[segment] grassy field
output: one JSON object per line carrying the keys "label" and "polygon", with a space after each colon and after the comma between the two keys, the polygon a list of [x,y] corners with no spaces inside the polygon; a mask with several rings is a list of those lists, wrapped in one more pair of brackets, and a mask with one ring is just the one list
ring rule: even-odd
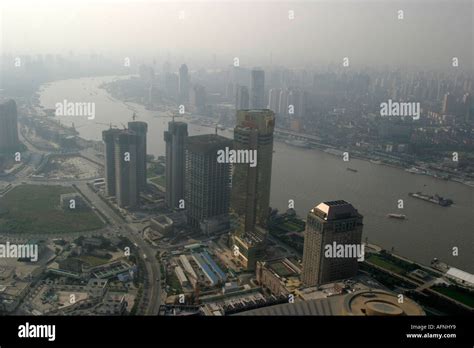
{"label": "grassy field", "polygon": [[290,232],[297,231],[295,232],[300,232],[304,230],[304,226],[303,228],[302,226],[290,221],[285,221],[282,226],[286,231]]}
{"label": "grassy field", "polygon": [[367,261],[371,263],[386,269],[395,273],[402,274],[406,271],[405,270],[397,265],[385,259],[380,256],[375,254],[371,254],[368,258],[367,256]]}
{"label": "grassy field", "polygon": [[166,180],[164,175],[160,175],[162,176],[155,177],[151,179],[150,180],[150,181],[163,187],[167,186],[166,185]]}
{"label": "grassy field", "polygon": [[62,233],[86,231],[100,229],[105,225],[102,222],[92,210],[72,211],[64,211],[59,208],[60,195],[66,193],[75,192],[72,187],[37,185],[22,185],[16,187],[0,199],[0,209],[3,213],[0,216],[0,232],[37,234],[42,233]]}
{"label": "grassy field", "polygon": [[433,291],[434,290],[453,299],[454,299],[471,307],[472,308],[474,308],[474,293],[472,292],[464,291],[460,290],[453,286],[447,287],[440,286],[431,287]]}
{"label": "grassy field", "polygon": [[82,261],[83,261],[89,265],[89,267],[94,267],[102,265],[107,263],[111,260],[104,258],[100,258],[95,256],[89,255],[84,255],[78,258]]}
{"label": "grassy field", "polygon": [[178,278],[174,272],[171,272],[167,277],[167,283],[173,290],[175,294],[182,293],[182,288],[178,279]]}

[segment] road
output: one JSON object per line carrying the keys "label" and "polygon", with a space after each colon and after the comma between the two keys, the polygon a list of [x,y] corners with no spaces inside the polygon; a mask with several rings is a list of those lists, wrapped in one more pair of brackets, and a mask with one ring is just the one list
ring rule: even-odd
{"label": "road", "polygon": [[147,273],[144,286],[147,293],[145,298],[149,299],[146,312],[147,315],[157,315],[161,304],[160,283],[161,275],[159,265],[155,257],[155,250],[141,237],[141,231],[132,225],[124,222],[120,216],[115,212],[85,183],[78,183],[77,186],[80,191],[88,198],[97,209],[108,218],[112,226],[120,230],[122,234],[138,247],[140,251],[138,256],[144,261]]}
{"label": "road", "polygon": [[[28,177],[31,167],[27,165],[21,171],[23,175],[18,175],[2,181],[11,183],[14,186],[22,183],[26,184],[51,185],[65,185],[69,186],[75,184],[78,188],[92,203],[99,211],[109,219],[112,229],[118,230],[133,243],[138,246],[139,253],[138,257],[145,263],[146,273],[144,284],[144,294],[142,298],[142,305],[146,306],[145,315],[157,315],[159,311],[159,307],[161,303],[161,292],[160,283],[161,277],[159,265],[155,257],[156,252],[143,238],[141,234],[141,230],[132,224],[126,222],[114,211],[86,184],[86,180],[69,180],[65,181],[61,180],[54,181],[42,180],[32,180]],[[93,231],[90,233],[97,233],[97,231]],[[83,235],[88,233],[80,233]]]}
{"label": "road", "polygon": [[[159,265],[155,257],[156,251],[145,241],[141,235],[141,230],[131,224],[124,222],[120,216],[115,212],[86,184],[86,180],[53,180],[32,180],[28,177],[33,173],[33,169],[30,165],[25,165],[14,175],[1,179],[0,180],[5,182],[10,183],[14,186],[21,183],[30,184],[65,185],[70,185],[75,184],[78,188],[92,203],[99,211],[109,219],[112,228],[117,231],[118,230],[136,246],[139,251],[137,257],[143,261],[146,269],[146,273],[144,283],[144,292],[141,302],[141,306],[145,306],[145,314],[150,315],[157,315],[161,304],[161,290],[160,285],[161,277]],[[19,136],[22,141],[30,152],[45,155],[49,153],[37,148],[25,138],[20,131]],[[81,154],[95,163],[99,163],[95,159],[91,159],[91,154],[86,151]]]}

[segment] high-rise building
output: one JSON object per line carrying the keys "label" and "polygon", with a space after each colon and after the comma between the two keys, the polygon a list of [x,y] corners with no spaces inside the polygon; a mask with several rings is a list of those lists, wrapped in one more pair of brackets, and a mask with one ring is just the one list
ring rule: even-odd
{"label": "high-rise building", "polygon": [[288,104],[289,95],[289,91],[286,89],[282,89],[280,93],[279,104],[278,111],[278,115],[281,116],[287,116],[289,111],[288,108],[289,102]]}
{"label": "high-rise building", "polygon": [[166,173],[165,177],[166,181],[166,193],[165,198],[167,205],[171,208],[178,208],[180,200],[184,199],[185,166],[185,141],[188,135],[187,124],[183,122],[177,122],[173,121],[168,123],[168,131],[164,131],[164,139],[166,143]]}
{"label": "high-rise building", "polygon": [[230,225],[229,220],[230,187],[231,183],[231,164],[224,161],[218,162],[218,151],[232,148],[232,140],[226,138],[215,134],[193,136],[186,138],[186,175],[185,192],[186,212],[189,225],[207,234],[212,234],[221,231],[228,231]]}
{"label": "high-rise building", "polygon": [[245,86],[237,86],[236,91],[236,110],[241,110],[248,109],[249,107],[249,92],[247,87]]}
{"label": "high-rise building", "polygon": [[289,107],[288,112],[290,117],[293,118],[303,118],[305,109],[304,111],[305,106],[304,99],[304,93],[301,89],[297,88],[298,89],[293,89],[289,92],[288,99],[288,105]]}
{"label": "high-rise building", "polygon": [[188,104],[189,100],[189,96],[190,82],[189,77],[188,68],[186,64],[182,64],[179,70],[179,102],[182,104]]}
{"label": "high-rise building", "polygon": [[138,177],[137,162],[138,158],[137,151],[139,140],[139,136],[134,132],[130,130],[122,130],[115,138],[115,159],[116,191],[116,197],[117,203],[120,207],[129,208],[133,208],[137,206],[139,202],[139,196]]}
{"label": "high-rise building", "polygon": [[259,69],[253,69],[251,73],[251,84],[250,107],[253,109],[264,109],[266,106],[264,95],[265,95],[264,87],[265,85],[265,74],[263,70]]}
{"label": "high-rise building", "polygon": [[137,177],[139,190],[142,191],[146,189],[147,185],[147,148],[147,131],[148,127],[146,122],[133,121],[128,123],[128,128],[132,131],[136,133],[137,137]]}
{"label": "high-rise building", "polygon": [[444,96],[442,106],[442,113],[445,114],[452,114],[455,109],[455,105],[456,101],[455,96],[450,93],[446,93]]}
{"label": "high-rise building", "polygon": [[234,88],[235,90],[236,85],[232,82],[229,82],[226,87],[226,97],[228,100],[229,101],[234,101],[235,93]]}
{"label": "high-rise building", "polygon": [[352,277],[356,275],[358,268],[358,258],[353,255],[326,255],[326,249],[334,246],[334,244],[343,246],[344,250],[348,247],[352,250],[356,250],[357,246],[361,246],[363,223],[363,218],[351,204],[343,200],[322,202],[310,211],[307,217],[304,241],[302,281],[307,286],[314,286],[322,284]]}
{"label": "high-rise building", "polygon": [[172,99],[174,100],[178,100],[179,98],[179,78],[177,74],[173,73],[167,73],[164,78],[164,86],[165,92],[167,97]]}
{"label": "high-rise building", "polygon": [[253,167],[246,163],[238,163],[234,165],[234,169],[232,181],[232,190],[231,207],[234,213],[238,216],[240,223],[240,232],[255,232],[255,224],[265,228],[267,221],[269,212],[271,177],[273,150],[273,135],[275,124],[275,117],[273,111],[266,109],[260,110],[238,110],[236,126],[234,129],[234,150],[245,150],[256,151],[257,164]]}
{"label": "high-rise building", "polygon": [[473,106],[472,105],[472,99],[470,94],[469,93],[465,93],[462,98],[460,109],[460,114],[464,121],[466,122],[470,122],[472,117],[472,113],[471,110]]}
{"label": "high-rise building", "polygon": [[276,114],[277,114],[279,110],[280,102],[281,89],[277,88],[271,88],[269,92],[269,99],[268,108],[274,112]]}
{"label": "high-rise building", "polygon": [[19,145],[18,129],[17,118],[17,108],[16,104],[14,100],[11,99],[0,104],[0,152],[8,152],[17,150]]}
{"label": "high-rise building", "polygon": [[204,113],[206,110],[206,90],[204,86],[197,84],[193,86],[191,97],[191,103],[195,111],[199,113]]}
{"label": "high-rise building", "polygon": [[115,196],[116,192],[116,184],[115,147],[115,139],[118,134],[122,132],[122,130],[116,129],[111,128],[102,132],[102,137],[105,144],[105,151],[104,155],[105,159],[105,192],[107,196]]}

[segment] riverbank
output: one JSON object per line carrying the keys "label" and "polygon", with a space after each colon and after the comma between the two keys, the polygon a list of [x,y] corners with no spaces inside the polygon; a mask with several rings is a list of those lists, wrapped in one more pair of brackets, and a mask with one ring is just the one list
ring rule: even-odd
{"label": "riverbank", "polygon": [[[436,257],[444,260],[448,263],[472,273],[474,270],[468,250],[463,247],[472,239],[471,232],[474,227],[474,217],[472,213],[474,205],[474,192],[472,188],[445,180],[440,180],[424,175],[414,175],[393,166],[382,165],[352,156],[350,164],[317,148],[318,151],[290,146],[281,141],[275,141],[274,148],[270,205],[280,211],[288,210],[289,199],[293,200],[297,213],[304,217],[310,209],[320,202],[331,200],[343,199],[354,205],[364,217],[364,236],[389,250],[393,247],[401,254],[420,263],[429,264],[432,259]],[[132,119],[131,107],[135,108],[139,120],[148,123],[149,134],[148,141],[148,152],[156,156],[164,156],[166,148],[163,135],[171,118],[159,112],[148,110],[141,105],[130,102],[125,103],[110,97],[108,93],[97,86],[114,78],[83,79],[64,81],[52,84],[44,90],[41,96],[41,103],[45,108],[52,107],[57,100],[68,99],[84,100],[95,102],[98,108],[96,120],[75,120],[77,130],[81,138],[102,142],[102,130],[109,128],[110,122],[120,128]],[[454,200],[455,204],[448,208],[409,198],[408,193],[422,191],[431,194],[437,193]],[[210,133],[215,133],[213,127],[205,127],[188,121],[189,136]],[[386,216],[390,213],[402,213],[408,217],[404,220],[390,219]],[[232,135],[227,124],[225,130],[218,133],[232,139]],[[460,250],[459,256],[452,256],[452,246],[458,246]],[[399,199],[404,199],[404,209],[400,211],[396,204]],[[357,170],[357,172],[347,171],[348,166]]]}

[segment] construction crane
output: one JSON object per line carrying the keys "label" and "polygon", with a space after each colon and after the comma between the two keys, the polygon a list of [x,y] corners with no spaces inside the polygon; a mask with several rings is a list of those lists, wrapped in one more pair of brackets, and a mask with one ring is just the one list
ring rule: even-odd
{"label": "construction crane", "polygon": [[172,119],[172,123],[173,121],[174,123],[175,117],[182,117],[178,112],[174,111],[167,111],[167,115],[165,116],[160,116],[163,117],[171,117]]}
{"label": "construction crane", "polygon": [[118,128],[118,127],[110,122],[110,123],[95,122],[95,124],[105,125],[110,127],[111,128]]}

